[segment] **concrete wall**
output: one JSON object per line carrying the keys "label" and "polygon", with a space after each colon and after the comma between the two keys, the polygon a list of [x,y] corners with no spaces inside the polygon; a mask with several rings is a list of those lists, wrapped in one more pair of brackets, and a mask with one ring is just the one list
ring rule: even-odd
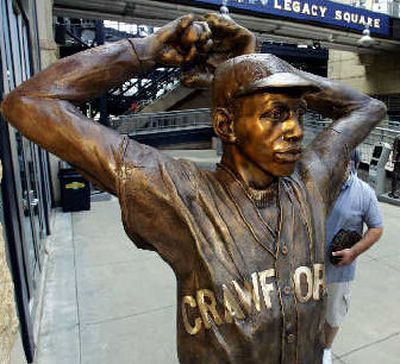
{"label": "concrete wall", "polygon": [[[11,355],[18,332],[18,323],[14,293],[14,286],[12,276],[9,269],[5,243],[2,227],[0,223],[0,364],[6,364],[10,363]],[[0,164],[0,183],[2,173],[1,162]]]}
{"label": "concrete wall", "polygon": [[400,54],[364,55],[359,55],[356,53],[344,51],[330,50],[329,54],[328,69],[328,77],[345,83],[356,89],[368,94],[377,95],[391,95],[400,93]]}
{"label": "concrete wall", "polygon": [[41,68],[43,69],[50,65],[58,59],[58,49],[57,45],[54,40],[53,23],[53,17],[52,13],[53,5],[53,0],[45,0],[37,2],[37,9],[38,29],[39,41],[41,57]]}
{"label": "concrete wall", "polygon": [[173,110],[198,109],[196,108],[211,108],[211,94],[210,90],[195,90],[191,95],[181,100],[175,104]]}
{"label": "concrete wall", "polygon": [[145,107],[141,112],[156,112],[176,110],[192,109],[201,108],[209,108],[211,105],[210,93],[209,90],[200,90],[192,89],[185,87],[179,84],[177,87],[160,98],[154,102]]}

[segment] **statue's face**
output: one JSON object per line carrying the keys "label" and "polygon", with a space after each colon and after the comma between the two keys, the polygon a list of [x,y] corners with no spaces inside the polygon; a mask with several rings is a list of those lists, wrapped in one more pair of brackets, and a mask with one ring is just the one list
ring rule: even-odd
{"label": "statue's face", "polygon": [[306,103],[302,98],[281,94],[258,93],[248,96],[238,98],[234,113],[234,133],[237,139],[238,151],[250,162],[251,162],[264,171],[274,176],[286,176],[292,174],[294,170],[295,164],[301,157],[301,143],[303,136],[302,121],[302,117],[306,110]]}

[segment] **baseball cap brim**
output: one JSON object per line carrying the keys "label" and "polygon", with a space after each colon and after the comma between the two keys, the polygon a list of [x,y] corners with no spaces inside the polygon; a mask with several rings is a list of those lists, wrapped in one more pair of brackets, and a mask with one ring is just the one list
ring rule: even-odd
{"label": "baseball cap brim", "polygon": [[319,92],[320,88],[313,83],[293,73],[280,72],[282,73],[276,73],[256,81],[250,84],[240,88],[235,94],[234,97],[239,97],[247,95],[265,90],[266,91],[277,93],[282,92],[294,92],[303,94],[304,93],[312,93]]}

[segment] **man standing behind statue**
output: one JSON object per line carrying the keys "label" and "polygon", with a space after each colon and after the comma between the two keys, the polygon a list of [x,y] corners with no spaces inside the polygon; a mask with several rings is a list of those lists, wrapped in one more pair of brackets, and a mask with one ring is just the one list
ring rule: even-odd
{"label": "man standing behind statue", "polygon": [[[356,258],[379,240],[383,231],[382,218],[375,193],[370,186],[357,177],[357,170],[360,160],[360,156],[358,150],[353,150],[349,165],[341,191],[327,221],[327,254],[332,254],[334,258],[328,257],[326,264],[326,273],[328,293],[328,301],[325,328],[326,349],[324,351],[324,357],[323,364],[332,364],[331,346],[349,310],[351,288],[351,284],[355,276]],[[359,241],[350,248],[339,250],[332,253],[332,242],[339,232],[355,232],[361,236],[364,222],[368,229]]]}
{"label": "man standing behind statue", "polygon": [[[205,22],[194,22],[190,15],[170,23],[148,38],[124,40],[87,51],[61,60],[19,87],[7,96],[2,106],[6,118],[26,136],[79,168],[91,180],[119,198],[125,230],[138,247],[156,250],[175,272],[177,279],[178,355],[181,363],[189,364],[296,364],[321,364],[323,349],[321,339],[325,310],[325,219],[341,185],[349,153],[385,115],[385,108],[382,103],[345,86],[301,71],[272,55],[254,53],[255,37],[225,15],[212,14],[205,17]],[[215,77],[212,83],[213,127],[224,143],[222,161],[215,172],[201,170],[188,161],[175,160],[153,149],[126,138],[84,117],[76,107],[141,72],[161,65],[189,66],[194,72],[185,75],[185,83],[193,86],[210,82],[215,68]],[[336,119],[306,150],[302,151],[302,116],[307,107]]]}

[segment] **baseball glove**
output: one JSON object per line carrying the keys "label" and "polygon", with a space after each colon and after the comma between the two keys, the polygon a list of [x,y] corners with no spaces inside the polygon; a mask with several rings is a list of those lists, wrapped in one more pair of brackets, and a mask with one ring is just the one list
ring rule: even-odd
{"label": "baseball glove", "polygon": [[330,251],[330,255],[329,255],[331,263],[335,265],[340,262],[341,257],[336,257],[332,255],[332,252],[338,251],[346,249],[350,249],[353,246],[359,241],[361,240],[362,236],[358,233],[354,231],[348,231],[341,229],[335,236],[333,239]]}

